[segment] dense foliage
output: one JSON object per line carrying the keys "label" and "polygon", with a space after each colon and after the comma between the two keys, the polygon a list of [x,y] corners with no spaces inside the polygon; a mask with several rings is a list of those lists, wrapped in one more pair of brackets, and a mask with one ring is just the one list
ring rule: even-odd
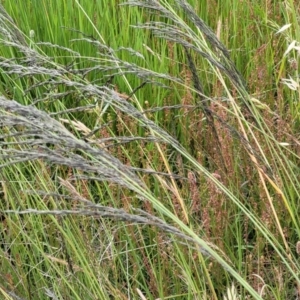
{"label": "dense foliage", "polygon": [[76,0],[14,0],[0,3],[0,217],[0,296],[5,299],[294,299],[300,298],[300,246],[299,115],[299,4],[292,0],[277,2],[273,1],[135,0],[80,1]]}

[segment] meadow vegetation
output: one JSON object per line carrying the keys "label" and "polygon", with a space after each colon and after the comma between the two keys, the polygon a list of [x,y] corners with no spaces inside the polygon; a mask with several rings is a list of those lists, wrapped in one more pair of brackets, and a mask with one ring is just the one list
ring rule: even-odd
{"label": "meadow vegetation", "polygon": [[300,299],[300,163],[300,111],[299,60],[300,48],[299,5],[297,1],[203,0],[94,0],[16,0],[0,2],[0,11],[0,298],[12,300],[71,299],[99,300],[108,299]]}

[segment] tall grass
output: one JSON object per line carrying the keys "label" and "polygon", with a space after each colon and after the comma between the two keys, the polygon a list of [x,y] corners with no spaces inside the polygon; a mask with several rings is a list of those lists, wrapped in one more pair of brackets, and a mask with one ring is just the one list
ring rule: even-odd
{"label": "tall grass", "polygon": [[215,6],[205,1],[164,0],[158,1],[71,1],[17,0],[0,6],[1,37],[0,62],[1,73],[0,122],[1,242],[0,293],[6,299],[294,299],[300,296],[299,265],[299,130],[298,35],[295,1],[273,4],[266,2],[216,1]]}

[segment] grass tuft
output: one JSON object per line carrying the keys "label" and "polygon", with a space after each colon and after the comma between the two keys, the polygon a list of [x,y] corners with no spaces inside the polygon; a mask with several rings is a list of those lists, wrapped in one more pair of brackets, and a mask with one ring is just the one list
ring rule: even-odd
{"label": "grass tuft", "polygon": [[277,4],[269,2],[212,1],[211,5],[192,0],[103,1],[80,4],[77,0],[51,2],[43,0],[17,0],[0,4],[0,225],[0,295],[5,299],[287,299],[298,299],[300,294],[299,235],[299,133],[298,26],[294,1]]}

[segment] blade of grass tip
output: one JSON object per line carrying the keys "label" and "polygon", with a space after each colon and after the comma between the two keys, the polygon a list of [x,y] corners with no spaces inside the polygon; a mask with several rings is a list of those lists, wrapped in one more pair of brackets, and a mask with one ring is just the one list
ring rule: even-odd
{"label": "blade of grass tip", "polygon": [[[185,206],[184,201],[181,196],[176,183],[173,177],[171,176],[171,180],[175,193],[175,195],[179,202],[186,222],[188,223],[189,219],[186,207]],[[78,1],[79,0],[75,0],[75,1],[78,6],[90,23],[96,32],[100,39],[102,43],[106,45],[106,43],[104,39],[92,21]],[[133,89],[130,84],[125,75],[126,74],[122,74],[122,77],[128,88],[130,92],[131,93],[135,103],[140,111],[143,111],[143,108],[138,100],[136,96],[133,92]],[[155,143],[156,146],[161,156],[165,166],[169,175],[172,175],[172,174],[168,161],[163,152],[163,151],[158,143]],[[120,65],[117,59],[115,59],[115,63],[117,67],[121,71]],[[155,133],[150,127],[151,134],[155,136]],[[114,53],[112,53],[112,56],[115,57]]]}
{"label": "blade of grass tip", "polygon": [[6,19],[10,24],[13,28],[12,34],[15,35],[15,36],[20,44],[26,47],[28,46],[27,43],[24,38],[18,27],[16,25],[11,17],[6,11],[2,5],[1,3],[0,6],[0,15]]}

